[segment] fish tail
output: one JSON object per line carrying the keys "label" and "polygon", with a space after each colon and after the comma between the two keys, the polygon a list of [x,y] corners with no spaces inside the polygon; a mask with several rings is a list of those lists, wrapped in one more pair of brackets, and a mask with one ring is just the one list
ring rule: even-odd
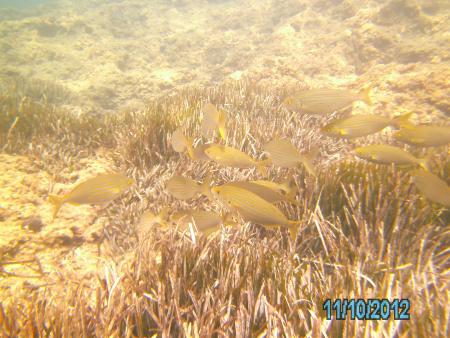
{"label": "fish tail", "polygon": [[289,203],[298,207],[301,207],[302,205],[302,203],[301,202],[296,200],[295,197],[290,197],[292,198],[287,198],[287,199]]}
{"label": "fish tail", "polygon": [[296,200],[296,196],[298,192],[298,191],[297,187],[289,187],[287,191],[286,198],[289,202],[295,205],[299,206],[302,204]]}
{"label": "fish tail", "polygon": [[209,198],[211,199],[212,196],[210,188],[211,188],[212,182],[212,174],[210,173],[208,173],[203,182],[201,188],[202,194],[203,194]]}
{"label": "fish tail", "polygon": [[159,213],[158,216],[161,220],[167,221],[169,218],[169,207],[163,207],[163,209],[162,207]]}
{"label": "fish tail", "polygon": [[227,133],[226,127],[224,126],[219,126],[219,129],[218,127],[220,137],[225,141],[226,141]]}
{"label": "fish tail", "polygon": [[256,165],[257,171],[263,176],[267,176],[267,166],[270,165],[271,162],[270,159],[266,159],[264,160],[258,161]]}
{"label": "fish tail", "polygon": [[313,147],[309,153],[302,155],[302,157],[301,161],[309,173],[314,176],[317,176],[315,167],[313,163],[319,154],[319,148],[317,147]]}
{"label": "fish tail", "polygon": [[398,128],[406,128],[414,125],[408,120],[410,119],[413,113],[411,112],[407,113],[406,113],[394,118],[393,121],[393,125]]}
{"label": "fish tail", "polygon": [[370,96],[371,87],[369,86],[360,91],[360,99],[368,105],[372,105],[373,103]]}
{"label": "fish tail", "polygon": [[59,196],[53,195],[49,195],[48,197],[48,201],[52,204],[54,208],[53,214],[53,218],[54,220],[59,210],[64,202],[64,198]]}
{"label": "fish tail", "polygon": [[294,202],[295,200],[295,196],[296,196],[298,191],[297,188],[293,187],[294,188],[290,188],[287,190],[286,197],[288,200]]}
{"label": "fish tail", "polygon": [[289,177],[284,180],[283,181],[281,184],[282,185],[286,192],[286,197],[290,200],[295,200],[295,197],[298,191],[297,187],[296,187],[294,178],[291,174]]}
{"label": "fish tail", "polygon": [[220,110],[218,125],[218,129],[220,137],[225,141],[226,141],[227,135],[226,120],[226,116],[225,112],[221,111]]}
{"label": "fish tail", "polygon": [[169,215],[169,207],[166,206],[161,209],[156,218],[157,221],[163,229],[168,229],[169,227],[170,216]]}
{"label": "fish tail", "polygon": [[290,237],[293,243],[294,242],[295,242],[298,232],[299,224],[300,226],[300,221],[291,221],[290,220],[288,229],[289,231]]}
{"label": "fish tail", "polygon": [[193,143],[193,138],[191,137],[186,137],[185,142],[187,150],[189,157],[193,160],[195,160],[195,157]]}

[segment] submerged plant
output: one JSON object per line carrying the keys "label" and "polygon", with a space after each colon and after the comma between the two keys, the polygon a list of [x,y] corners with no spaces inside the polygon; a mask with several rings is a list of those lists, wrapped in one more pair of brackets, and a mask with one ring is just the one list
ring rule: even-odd
{"label": "submerged plant", "polygon": [[[390,166],[375,165],[353,160],[329,161],[324,154],[344,153],[350,147],[347,143],[323,138],[317,127],[317,121],[305,116],[293,116],[280,106],[280,94],[245,81],[206,89],[188,89],[173,97],[160,99],[141,112],[127,112],[94,120],[80,119],[28,102],[19,110],[7,109],[15,114],[0,117],[10,124],[21,114],[5,151],[28,151],[26,145],[30,144],[42,154],[54,154],[58,144],[58,154],[99,146],[109,147],[116,164],[137,182],[105,212],[107,220],[103,233],[105,239],[101,247],[105,260],[96,276],[83,282],[64,276],[31,293],[29,298],[0,302],[0,332],[7,336],[240,336],[359,336],[366,331],[369,335],[428,336],[448,331],[449,302],[447,273],[449,265],[449,211],[422,199],[411,184],[408,171]],[[255,169],[219,169],[215,164],[189,161],[186,155],[173,152],[168,137],[179,126],[198,143],[210,142],[201,136],[199,111],[204,102],[211,102],[228,113],[228,143],[256,158],[263,159],[262,144],[275,134],[288,136],[298,149],[305,150],[317,145],[321,148],[317,177],[310,176],[302,167],[293,169],[269,168],[268,177],[275,180],[293,173],[299,192],[296,205],[280,204],[280,208],[289,219],[299,220],[299,232],[295,241],[289,241],[287,231],[264,229],[253,224],[240,222],[238,226],[208,236],[183,236],[173,229],[164,230],[155,226],[147,235],[137,230],[138,219],[147,208],[156,213],[164,207],[176,210],[218,209],[204,197],[185,201],[175,200],[165,189],[165,183],[176,174],[198,180],[212,173],[214,184],[259,178]],[[396,298],[409,298],[412,305],[410,321],[328,321],[322,307],[326,299],[359,298]],[[443,154],[435,158],[433,170],[444,178],[449,171]],[[33,119],[37,129],[30,130],[26,118]],[[8,128],[0,134],[7,138]],[[56,157],[55,162],[61,165],[61,157]],[[63,138],[59,142],[51,133]]]}

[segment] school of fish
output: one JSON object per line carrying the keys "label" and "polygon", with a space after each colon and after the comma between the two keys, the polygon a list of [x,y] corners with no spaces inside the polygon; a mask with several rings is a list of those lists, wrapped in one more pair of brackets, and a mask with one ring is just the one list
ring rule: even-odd
{"label": "school of fish", "polygon": [[[214,232],[224,226],[237,226],[236,218],[268,227],[279,227],[288,229],[292,241],[296,239],[300,221],[288,219],[276,204],[281,202],[300,207],[301,201],[296,199],[298,190],[293,175],[280,182],[262,179],[250,181],[233,181],[214,186],[212,175],[208,174],[201,182],[176,174],[166,181],[166,191],[176,199],[182,200],[205,197],[221,206],[227,211],[221,214],[211,210],[182,210],[170,214],[168,206],[163,207],[157,215],[148,210],[142,215],[137,227],[139,229],[149,229],[158,223],[164,228],[175,228],[182,232],[192,228],[206,235]],[[248,168],[255,168],[260,175],[265,177],[267,167],[298,168],[302,165],[310,175],[317,176],[317,170],[314,164],[321,150],[317,147],[300,151],[289,139],[276,137],[264,145],[262,151],[268,157],[261,160],[252,157],[237,148],[218,143],[207,143],[194,145],[194,137],[183,134],[183,128],[179,127],[171,134],[171,144],[174,151],[182,154],[186,152],[190,160],[214,162],[221,167]],[[413,147],[441,147],[450,144],[450,126],[414,125],[409,120],[411,113],[392,118],[384,116],[369,114],[361,114],[337,119],[319,129],[325,136],[346,139],[354,139],[377,133],[388,127],[395,128],[394,139]],[[419,158],[402,148],[387,144],[373,144],[354,148],[354,154],[358,158],[375,163],[400,166],[409,170],[411,180],[423,197],[440,206],[450,207],[450,188],[444,180],[431,172],[431,157]],[[283,105],[288,111],[309,114],[329,114],[352,106],[354,101],[362,101],[369,105],[372,104],[369,87],[357,92],[349,90],[324,88],[298,91],[284,98]],[[131,179],[120,173],[106,173],[91,178],[77,185],[69,192],[61,196],[50,195],[49,200],[54,206],[54,219],[64,203],[77,204],[106,204],[119,196],[135,182]],[[203,117],[201,123],[202,137],[217,134],[220,141],[227,142],[227,113],[208,102],[201,109]]]}

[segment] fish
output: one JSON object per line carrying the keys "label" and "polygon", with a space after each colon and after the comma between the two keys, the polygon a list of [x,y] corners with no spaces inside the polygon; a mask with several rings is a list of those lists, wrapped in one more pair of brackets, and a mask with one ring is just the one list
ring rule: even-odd
{"label": "fish", "polygon": [[293,94],[288,96],[283,100],[283,104],[288,110],[297,112],[298,111],[310,114],[328,114],[345,108],[351,105],[355,101],[363,101],[368,105],[372,105],[370,94],[370,88],[364,89],[358,93],[343,89],[331,89],[324,88],[320,89],[311,89],[298,91]]}
{"label": "fish", "polygon": [[200,210],[185,210],[180,212],[174,213],[170,218],[172,226],[177,226],[179,230],[184,231],[189,229],[189,223],[193,223],[198,231],[199,231],[207,236],[212,233],[220,229],[220,227],[224,222],[222,216],[212,211]]}
{"label": "fish", "polygon": [[136,228],[139,236],[149,232],[154,228],[154,225],[158,224],[164,228],[168,227],[169,218],[168,214],[169,208],[167,207],[163,207],[160,212],[156,215],[150,210],[145,211],[141,216]]}
{"label": "fish", "polygon": [[450,143],[450,127],[444,126],[420,125],[415,126],[406,126],[394,134],[394,138],[402,142],[406,143],[410,145],[422,147],[436,147],[445,145]]}
{"label": "fish", "polygon": [[204,151],[207,156],[213,161],[224,166],[228,166],[238,168],[247,168],[256,167],[261,174],[265,176],[266,170],[266,166],[270,164],[270,160],[263,160],[259,161],[254,159],[248,155],[237,149],[232,147],[215,144],[210,146]]}
{"label": "fish", "polygon": [[204,152],[208,147],[215,144],[202,144],[195,147],[193,145],[193,138],[186,137],[183,133],[181,127],[175,130],[172,134],[171,139],[171,143],[172,147],[176,152],[181,153],[187,151],[189,156],[192,160],[199,161],[209,161],[209,159]]}
{"label": "fish", "polygon": [[404,150],[400,148],[388,145],[382,144],[375,145],[370,145],[368,146],[355,148],[354,151],[358,157],[372,162],[384,164],[410,165],[418,165],[426,170],[429,170],[429,160],[424,158],[417,158],[411,154]]}
{"label": "fish", "polygon": [[178,199],[183,200],[191,199],[198,194],[204,195],[208,197],[210,196],[210,187],[212,179],[212,175],[208,175],[205,179],[203,183],[198,182],[188,178],[179,175],[175,175],[167,181],[166,186],[167,191],[173,196]]}
{"label": "fish", "polygon": [[[245,189],[254,193],[271,203],[275,203],[281,201],[290,203],[296,205],[300,205],[300,203],[295,200],[295,196],[285,194],[266,185],[256,183],[248,181],[237,181],[231,182],[224,184],[224,186],[233,186]],[[270,182],[269,180],[265,182]]]}
{"label": "fish", "polygon": [[428,171],[420,169],[416,169],[411,172],[413,182],[422,194],[428,199],[432,201],[443,205],[450,208],[450,188],[445,181],[436,175]]}
{"label": "fish", "polygon": [[321,128],[321,132],[326,135],[331,136],[350,139],[369,135],[377,132],[389,126],[399,128],[407,125],[411,125],[408,120],[412,113],[408,113],[392,119],[387,117],[382,116],[361,114],[352,116],[347,118],[336,119],[329,124]]}
{"label": "fish", "polygon": [[280,183],[275,182],[266,180],[256,180],[248,181],[268,188],[278,193],[287,197],[287,198],[291,198],[295,199],[295,197],[298,191],[297,186],[296,188],[294,177],[290,176],[284,180]]}
{"label": "fish", "polygon": [[227,136],[227,131],[226,124],[227,120],[225,112],[217,109],[215,106],[210,103],[206,103],[202,109],[203,113],[203,117],[201,126],[203,135],[206,136],[207,132],[211,130],[218,130],[220,137],[225,141]]}
{"label": "fish", "polygon": [[299,223],[299,221],[294,221],[290,220],[275,206],[261,197],[254,193],[245,189],[239,187],[223,185],[221,186],[215,186],[211,188],[211,192],[214,197],[223,204],[231,211],[237,212],[244,220],[267,226],[280,226],[287,227],[289,231],[292,240],[295,240]]}
{"label": "fish", "polygon": [[171,144],[174,151],[179,152],[184,152],[186,149],[189,142],[187,137],[183,134],[181,127],[175,130],[172,134],[171,139]]}
{"label": "fish", "polygon": [[205,150],[212,146],[217,145],[213,143],[209,143],[207,144],[200,144],[193,148],[192,153],[190,156],[192,160],[199,161],[209,161],[210,159],[205,152]]}
{"label": "fish", "polygon": [[313,163],[319,154],[319,150],[316,146],[312,148],[309,153],[300,154],[297,149],[290,141],[286,139],[276,138],[263,146],[264,152],[268,153],[269,158],[274,165],[279,167],[290,168],[296,168],[301,162],[305,167],[306,169],[311,175],[316,176],[316,170]]}
{"label": "fish", "polygon": [[53,218],[54,220],[62,205],[68,203],[73,205],[88,204],[98,204],[103,205],[113,200],[123,193],[127,189],[134,184],[134,180],[119,173],[107,173],[103,174],[100,174],[85,181],[77,185],[69,192],[62,196],[50,195],[48,197],[49,202],[54,205]]}

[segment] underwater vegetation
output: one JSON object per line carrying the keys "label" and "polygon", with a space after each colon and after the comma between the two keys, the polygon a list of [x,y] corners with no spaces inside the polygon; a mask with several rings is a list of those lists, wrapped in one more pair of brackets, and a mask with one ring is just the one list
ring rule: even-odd
{"label": "underwater vegetation", "polygon": [[[1,146],[4,152],[29,156],[55,179],[70,182],[69,191],[77,185],[63,173],[83,168],[84,158],[98,156],[99,148],[103,148],[116,171],[135,181],[102,212],[106,220],[98,246],[101,260],[94,274],[50,274],[43,268],[38,279],[26,279],[26,293],[5,292],[0,304],[0,331],[7,336],[238,336],[360,336],[366,334],[377,336],[445,336],[449,329],[448,289],[450,210],[437,201],[433,202],[419,187],[433,184],[435,175],[448,186],[450,165],[446,146],[427,148],[426,157],[420,148],[407,148],[413,159],[428,158],[430,172],[417,171],[415,160],[406,168],[391,164],[384,165],[356,159],[352,151],[359,144],[325,135],[320,130],[336,117],[291,114],[282,103],[287,93],[243,81],[202,89],[187,89],[152,102],[142,111],[125,112],[112,116],[77,116],[56,110],[44,102],[18,97],[12,92],[1,94]],[[408,298],[412,305],[410,321],[347,321],[327,320],[322,305],[327,298]],[[228,183],[249,181],[273,189],[282,195],[276,211],[253,195],[270,193],[265,190],[230,185],[226,190],[232,194],[224,202],[242,208],[241,217],[230,222],[216,203],[211,203],[208,188],[211,182],[213,196],[224,191]],[[296,236],[290,238],[285,228],[262,227],[261,209],[280,217],[295,221]],[[175,225],[187,217],[200,225],[233,224],[206,236],[194,230],[184,236]],[[208,154],[204,135],[205,130],[216,146],[226,139],[226,145],[251,158],[234,156],[217,159],[217,153]],[[7,277],[12,263],[22,260],[21,246],[0,251],[0,275]],[[206,129],[201,114],[206,102],[227,113],[212,116]],[[71,206],[67,205],[58,212],[57,220],[62,219],[68,228],[78,220],[66,215]],[[209,159],[196,162],[187,149],[191,146]],[[264,156],[263,149],[275,139],[275,152]],[[44,228],[49,226],[53,210],[49,207],[44,216]],[[214,221],[207,223],[196,210],[207,212]],[[276,163],[264,162],[266,170],[257,170],[256,164],[272,158]],[[231,158],[249,165],[230,167]],[[52,245],[51,252],[56,256],[60,245]],[[314,164],[314,176],[304,162]],[[289,149],[291,156],[285,156],[281,149]],[[254,203],[247,206],[241,203],[252,199]],[[274,136],[284,136],[285,142],[280,142]],[[385,144],[384,134],[376,143]],[[249,209],[256,204],[263,208]]]}

